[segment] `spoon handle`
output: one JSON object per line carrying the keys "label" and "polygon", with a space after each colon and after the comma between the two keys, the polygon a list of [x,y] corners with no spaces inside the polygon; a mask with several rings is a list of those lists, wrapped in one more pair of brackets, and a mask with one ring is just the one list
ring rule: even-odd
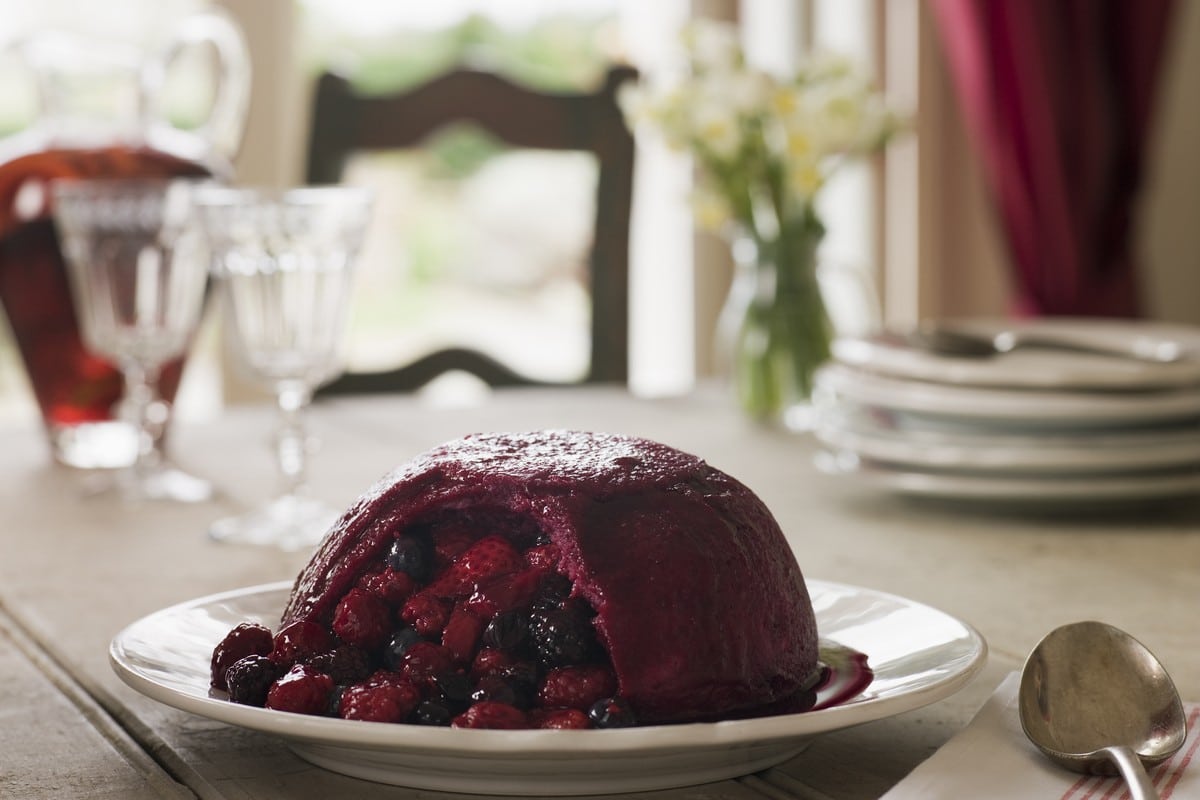
{"label": "spoon handle", "polygon": [[1104,749],[1106,753],[1117,767],[1128,785],[1132,800],[1159,800],[1159,796],[1138,756],[1127,746],[1113,746]]}

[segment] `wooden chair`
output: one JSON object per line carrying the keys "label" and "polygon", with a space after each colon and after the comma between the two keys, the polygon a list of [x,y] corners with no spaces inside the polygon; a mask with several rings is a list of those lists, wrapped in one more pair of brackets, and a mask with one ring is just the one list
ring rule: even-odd
{"label": "wooden chair", "polygon": [[[306,176],[310,183],[338,183],[348,158],[352,153],[416,148],[433,133],[453,123],[473,123],[511,147],[590,152],[598,163],[594,232],[588,259],[591,302],[590,363],[581,383],[628,383],[628,250],[635,144],[616,102],[617,89],[626,81],[637,79],[633,68],[612,68],[601,88],[593,93],[550,94],[533,91],[491,73],[470,69],[454,70],[412,90],[387,96],[363,96],[355,93],[344,78],[327,72],[317,82]],[[443,373],[460,370],[474,374],[492,386],[534,385],[544,383],[524,376],[482,352],[456,347],[434,352],[416,361],[385,372],[346,374],[320,390],[321,395],[416,390]]]}

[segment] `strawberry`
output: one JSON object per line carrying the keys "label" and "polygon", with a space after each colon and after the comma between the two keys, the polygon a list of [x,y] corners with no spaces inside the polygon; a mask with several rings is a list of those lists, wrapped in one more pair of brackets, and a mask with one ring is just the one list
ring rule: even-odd
{"label": "strawberry", "polygon": [[430,642],[421,641],[412,645],[404,655],[401,667],[400,674],[422,687],[434,688],[437,677],[454,669],[454,657],[448,649],[440,645]]}
{"label": "strawberry", "polygon": [[530,713],[530,720],[534,727],[545,729],[589,729],[594,726],[585,712],[572,708],[558,708],[556,709],[537,709]]}
{"label": "strawberry", "polygon": [[617,687],[617,680],[611,669],[602,665],[583,665],[553,669],[547,672],[538,691],[538,704],[546,708],[570,708],[585,711],[598,701],[615,694]]}
{"label": "strawberry", "polygon": [[456,662],[463,664],[469,663],[478,647],[485,625],[484,620],[464,607],[457,607],[450,615],[442,635],[442,643],[452,654]]}
{"label": "strawberry", "polygon": [[487,700],[474,703],[464,712],[452,720],[451,727],[486,729],[520,729],[529,727],[529,720],[526,713],[508,704]]}
{"label": "strawberry", "polygon": [[542,567],[528,567],[518,572],[500,575],[478,586],[466,601],[466,606],[482,617],[491,618],[505,612],[520,608],[527,608],[540,591],[547,571]]}
{"label": "strawberry", "polygon": [[471,531],[468,527],[449,524],[438,525],[433,537],[433,549],[435,566],[440,569],[444,568],[449,565],[464,552],[479,538],[477,533]]}
{"label": "strawberry", "polygon": [[501,650],[494,648],[484,647],[479,650],[474,657],[470,671],[471,677],[477,680],[484,675],[492,674],[514,665],[518,662],[515,657]]}
{"label": "strawberry", "polygon": [[474,542],[465,550],[439,575],[428,585],[427,590],[439,596],[453,598],[469,596],[478,586],[497,576],[513,572],[522,567],[524,562],[521,554],[508,539],[499,535],[488,535]]}

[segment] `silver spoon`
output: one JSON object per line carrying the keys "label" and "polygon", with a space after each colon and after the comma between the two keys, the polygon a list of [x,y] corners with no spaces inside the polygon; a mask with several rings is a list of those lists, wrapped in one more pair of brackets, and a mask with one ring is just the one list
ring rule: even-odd
{"label": "silver spoon", "polygon": [[934,323],[926,323],[901,336],[904,344],[936,354],[969,358],[994,356],[1010,352],[1016,349],[1034,348],[1064,352],[1121,357],[1157,363],[1174,363],[1185,357],[1182,348],[1174,342],[1150,338],[1137,338],[1128,343],[1089,342],[1045,331],[1003,330],[994,334],[975,332]]}
{"label": "silver spoon", "polygon": [[1159,797],[1144,768],[1162,762],[1176,752],[1186,739],[1186,722],[1182,705],[1172,680],[1152,653],[1127,633],[1104,623],[1089,621],[1066,625],[1053,630],[1035,647],[1024,665],[1019,692],[1019,713],[1023,729],[1030,740],[1054,762],[1076,772],[1099,774],[1122,774],[1134,800],[1152,800]]}

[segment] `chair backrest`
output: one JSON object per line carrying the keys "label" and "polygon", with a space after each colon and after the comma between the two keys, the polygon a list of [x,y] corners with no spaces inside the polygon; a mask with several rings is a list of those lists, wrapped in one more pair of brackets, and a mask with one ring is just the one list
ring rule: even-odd
{"label": "chair backrest", "polygon": [[[622,83],[636,79],[636,71],[625,66],[610,69],[602,87],[592,93],[542,93],[520,86],[492,73],[467,68],[448,72],[412,90],[385,96],[364,96],[356,93],[345,79],[329,72],[321,76],[316,87],[306,179],[311,183],[339,182],[347,160],[354,153],[415,148],[436,131],[455,123],[473,123],[505,144],[519,148],[588,152],[594,156],[598,167],[594,228],[588,260],[591,303],[590,362],[582,383],[628,383],[628,255],[635,145],[615,98]],[[457,347],[436,352],[390,371],[363,374],[348,373],[321,389],[319,394],[413,391],[445,371],[469,371],[493,386],[540,384],[481,352]]]}

